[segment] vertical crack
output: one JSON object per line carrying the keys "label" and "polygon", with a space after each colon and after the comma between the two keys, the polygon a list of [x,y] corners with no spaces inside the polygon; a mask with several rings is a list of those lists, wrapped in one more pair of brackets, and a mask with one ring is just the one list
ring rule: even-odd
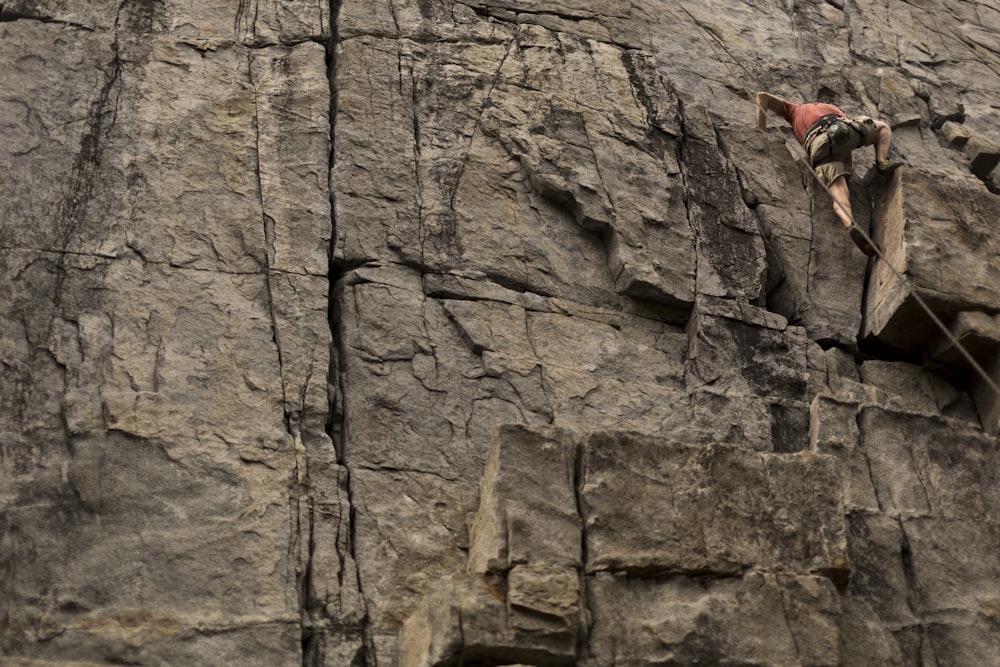
{"label": "vertical crack", "polygon": [[69,190],[60,202],[57,211],[57,223],[59,230],[54,250],[59,253],[58,266],[53,293],[54,304],[58,306],[62,303],[61,294],[65,273],[65,263],[72,237],[77,233],[87,216],[87,204],[93,200],[93,190],[103,163],[106,140],[116,124],[121,95],[122,60],[120,54],[119,32],[122,6],[118,6],[113,31],[111,70],[93,104],[88,117],[95,120],[90,123],[81,140],[78,154],[72,170],[73,180]]}
{"label": "vertical crack", "polygon": [[453,213],[455,209],[455,201],[466,165],[470,157],[475,139],[478,133],[483,116],[490,104],[494,92],[500,80],[504,66],[520,36],[519,29],[508,43],[505,52],[497,66],[489,88],[485,95],[469,138],[469,142],[458,170],[449,200],[449,208]]}
{"label": "vertical crack", "polygon": [[589,622],[591,615],[588,604],[587,571],[588,554],[587,541],[587,529],[583,496],[584,470],[584,448],[589,444],[584,440],[579,440],[574,435],[574,452],[573,485],[576,510],[580,523],[581,536],[580,541],[580,548],[579,595],[580,630],[576,649],[578,659],[586,649],[590,631]]}
{"label": "vertical crack", "polygon": [[858,431],[858,437],[857,444],[864,461],[868,476],[879,511],[884,514],[887,512],[887,503],[884,502],[871,464],[871,459],[868,454],[868,446],[866,442],[865,435],[866,431],[863,422],[863,411],[859,409],[855,418]]}
{"label": "vertical crack", "polygon": [[234,30],[240,42],[245,45],[256,45],[256,27],[258,15],[258,4],[257,0],[239,0],[235,21]]}
{"label": "vertical crack", "polygon": [[[337,260],[338,225],[335,190],[330,182],[330,244],[328,250],[328,294],[327,315],[331,333],[330,365],[327,379],[332,393],[328,398],[326,430],[333,444],[336,474],[343,476],[334,485],[340,492],[331,500],[338,505],[335,541],[336,557],[338,564],[337,579],[342,603],[349,590],[356,589],[363,614],[354,627],[331,618],[326,605],[313,599],[312,580],[317,547],[311,532],[307,566],[306,595],[302,603],[302,667],[316,667],[327,664],[326,641],[350,641],[355,632],[360,643],[348,667],[376,667],[377,660],[357,556],[357,517],[352,476],[346,457],[344,441],[346,428],[345,384],[342,369],[345,356],[341,301],[346,295],[336,287],[346,269]],[[336,76],[341,0],[329,0],[330,36],[326,49],[326,62],[329,87],[329,129],[328,182],[337,162],[336,146],[338,93]],[[310,506],[310,531],[313,527],[316,509]],[[310,619],[311,611],[316,611],[321,617],[319,624]],[[339,635],[331,637],[328,629],[340,630]]]}
{"label": "vertical crack", "polygon": [[[312,579],[314,539],[313,501],[309,473],[309,453],[301,437],[299,420],[301,416],[299,410],[293,411],[287,391],[285,360],[274,296],[275,220],[268,214],[263,175],[262,144],[261,95],[267,93],[259,89],[255,71],[257,56],[253,49],[247,49],[247,75],[253,99],[252,131],[254,138],[257,202],[260,208],[264,247],[262,271],[263,275],[265,305],[270,321],[272,339],[276,352],[281,390],[282,417],[285,430],[293,439],[293,464],[289,508],[292,533],[288,545],[290,559],[295,565],[295,590],[300,616],[300,648],[303,667],[312,663],[313,627],[308,621],[308,611]],[[241,2],[241,12],[246,5]]]}
{"label": "vertical crack", "polygon": [[684,195],[682,200],[685,208],[685,215],[689,229],[691,230],[694,243],[694,264],[695,288],[696,295],[698,288],[697,279],[700,269],[700,258],[699,247],[701,240],[699,231],[693,218],[691,195],[691,188],[689,182],[686,160],[688,150],[687,145],[690,140],[686,124],[683,100],[678,97],[677,110],[679,137],[675,151],[675,158],[679,167],[679,175]]}
{"label": "vertical crack", "polygon": [[[425,209],[423,197],[423,185],[421,171],[422,156],[421,151],[421,140],[420,117],[418,89],[418,82],[413,61],[409,68],[411,107],[411,118],[413,134],[413,148],[414,176],[416,191],[418,226],[418,235],[420,247],[420,261],[423,266],[427,264],[425,252],[426,243],[432,230],[425,226]],[[403,82],[403,71],[402,52],[398,51],[399,78],[401,87]]]}
{"label": "vertical crack", "polygon": [[261,93],[257,85],[254,70],[257,55],[250,49],[248,55],[248,76],[254,100],[252,127],[254,134],[255,146],[257,197],[261,212],[261,220],[263,236],[265,243],[263,274],[267,309],[272,329],[272,337],[277,353],[279,377],[281,384],[282,407],[285,430],[293,434],[292,417],[286,389],[284,362],[273,293],[273,266],[275,255],[274,241],[275,237],[273,218],[267,213],[262,175],[261,144],[260,99]]}

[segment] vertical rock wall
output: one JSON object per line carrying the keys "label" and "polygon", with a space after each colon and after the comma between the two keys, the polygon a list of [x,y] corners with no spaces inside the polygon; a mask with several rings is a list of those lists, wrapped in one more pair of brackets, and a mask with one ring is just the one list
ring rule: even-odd
{"label": "vertical rock wall", "polygon": [[[1000,4],[993,2],[624,2],[505,0],[0,0],[0,653],[14,664],[273,665],[343,666],[768,664],[988,665],[1000,651],[1000,561],[997,557],[1000,397],[921,308],[925,303],[995,381],[1000,381],[1000,267],[998,263]],[[752,95],[761,89],[795,100],[824,99],[892,123],[894,152],[909,165],[886,180],[871,174],[872,150],[857,150],[851,188],[855,216],[886,249],[886,261],[867,261],[847,239],[780,118],[765,133],[753,129]]]}
{"label": "vertical rock wall", "polygon": [[[301,664],[302,609],[311,606],[308,576],[333,578],[325,568],[309,569],[309,550],[319,541],[336,553],[342,492],[328,434],[330,204],[328,191],[330,115],[327,50],[331,32],[330,7],[324,3],[3,2],[0,26],[2,95],[2,380],[3,419],[0,542],[3,654],[56,661],[146,664]],[[310,539],[316,523],[325,536]]]}

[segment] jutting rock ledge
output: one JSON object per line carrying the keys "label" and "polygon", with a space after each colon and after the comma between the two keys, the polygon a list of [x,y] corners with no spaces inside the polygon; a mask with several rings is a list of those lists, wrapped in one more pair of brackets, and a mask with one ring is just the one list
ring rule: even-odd
{"label": "jutting rock ledge", "polygon": [[[924,302],[994,382],[1000,382],[1000,116],[1000,2],[753,2],[538,0],[0,0],[0,528],[0,662],[21,667],[121,665],[370,667],[476,665],[988,665],[1000,654],[1000,397],[919,305]],[[885,250],[886,260],[868,261],[843,234],[788,128],[754,129],[752,95],[761,89],[795,100],[823,99],[893,125],[893,153],[908,165],[886,180],[875,177],[870,149],[855,152],[851,208]]]}

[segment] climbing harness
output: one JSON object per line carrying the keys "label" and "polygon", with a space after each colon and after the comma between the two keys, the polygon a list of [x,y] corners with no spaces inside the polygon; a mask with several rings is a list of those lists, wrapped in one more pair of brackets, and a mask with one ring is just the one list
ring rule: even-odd
{"label": "climbing harness", "polygon": [[958,339],[932,310],[921,296],[917,293],[912,284],[901,272],[895,268],[885,255],[882,250],[870,237],[867,233],[856,224],[850,212],[845,210],[833,196],[828,187],[820,180],[818,175],[809,162],[808,157],[804,153],[796,158],[805,165],[816,180],[831,197],[835,206],[851,221],[851,235],[859,234],[863,239],[873,250],[873,256],[877,256],[906,288],[908,292],[947,338],[991,389],[1000,397],[1000,388],[997,384],[965,348]]}
{"label": "climbing harness", "polygon": [[[803,146],[810,160],[813,169],[842,159],[838,151],[841,147],[845,147],[856,134],[863,138],[865,134],[850,118],[833,114],[828,114],[820,118],[810,126],[803,138]],[[820,148],[826,148],[826,154],[821,157],[813,156],[812,144],[824,135],[828,138],[827,144]]]}
{"label": "climbing harness", "polygon": [[832,144],[839,146],[847,142],[850,137],[850,128],[842,117],[835,114],[829,114],[821,117],[808,128],[803,138],[803,145],[808,153],[812,142],[825,132],[830,139]]}

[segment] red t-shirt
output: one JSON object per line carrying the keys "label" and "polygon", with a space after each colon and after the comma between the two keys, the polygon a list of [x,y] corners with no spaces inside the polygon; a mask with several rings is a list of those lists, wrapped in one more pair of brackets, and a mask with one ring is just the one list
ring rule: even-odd
{"label": "red t-shirt", "polygon": [[782,117],[792,125],[794,134],[799,142],[803,143],[807,131],[821,117],[832,114],[842,117],[846,117],[845,113],[835,105],[823,103],[815,103],[795,104],[785,101],[782,107]]}

